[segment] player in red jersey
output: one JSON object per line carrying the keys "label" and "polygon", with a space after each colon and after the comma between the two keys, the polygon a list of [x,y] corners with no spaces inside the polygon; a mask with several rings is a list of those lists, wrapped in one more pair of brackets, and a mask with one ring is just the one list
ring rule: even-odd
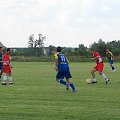
{"label": "player in red jersey", "polygon": [[12,73],[11,75],[12,71],[11,69],[12,69],[11,63],[10,65],[11,56],[10,56],[12,51],[11,50],[10,48],[7,48],[7,52],[4,54],[3,59],[3,72],[4,74],[3,81],[2,85],[6,85],[6,81],[9,80],[9,84],[13,84],[12,79],[12,75],[11,77]]}
{"label": "player in red jersey", "polygon": [[104,64],[100,55],[98,52],[94,51],[94,49],[91,49],[91,54],[93,55],[94,59],[95,61],[96,59],[96,64],[97,64],[91,71],[91,73],[93,77],[92,83],[97,83],[96,76],[95,77],[95,72],[98,71],[99,73],[104,79],[107,85],[109,80],[103,72]]}

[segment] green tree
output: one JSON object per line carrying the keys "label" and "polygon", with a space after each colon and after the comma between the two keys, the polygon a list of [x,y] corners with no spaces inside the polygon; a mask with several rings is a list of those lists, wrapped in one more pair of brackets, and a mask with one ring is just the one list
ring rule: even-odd
{"label": "green tree", "polygon": [[29,39],[28,44],[28,46],[29,50],[28,48],[29,53],[27,54],[30,54],[32,57],[34,54],[34,34],[32,34],[31,36],[30,34],[28,41]]}
{"label": "green tree", "polygon": [[79,44],[78,53],[80,56],[88,56],[89,54],[88,48],[83,45],[85,44]]}
{"label": "green tree", "polygon": [[31,51],[31,55],[35,56],[39,56],[37,57],[44,55],[43,50],[44,44],[45,39],[46,41],[46,37],[41,34],[38,34],[38,36],[39,38],[35,40],[34,39],[34,34],[33,34],[29,36],[28,47]]}
{"label": "green tree", "polygon": [[91,48],[92,48],[96,51],[98,52],[103,56],[107,55],[106,54],[106,49],[108,48],[106,43],[101,39],[99,39],[98,43],[94,42],[91,46]]}
{"label": "green tree", "polygon": [[106,44],[110,46],[107,48],[111,49],[109,50],[112,51],[115,56],[119,56],[120,54],[120,40],[116,41],[118,40],[114,40],[114,41],[109,42]]}
{"label": "green tree", "polygon": [[29,36],[28,46],[29,48],[33,48],[34,46],[34,34],[33,34]]}
{"label": "green tree", "polygon": [[43,52],[44,42],[46,40],[46,36],[44,36],[40,33],[38,34],[39,38],[37,41],[36,39],[37,45],[38,50],[37,48],[38,57],[41,56],[45,55],[44,54]]}

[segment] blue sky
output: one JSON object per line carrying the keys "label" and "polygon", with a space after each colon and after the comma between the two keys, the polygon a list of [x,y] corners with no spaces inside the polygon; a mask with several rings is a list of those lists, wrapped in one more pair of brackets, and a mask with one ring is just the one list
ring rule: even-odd
{"label": "blue sky", "polygon": [[0,22],[0,40],[5,46],[12,47],[27,47],[28,45],[28,41],[29,35],[34,34],[37,39],[37,33],[41,33],[46,36],[45,46],[53,45],[56,46],[60,45],[61,46],[72,47],[76,47],[80,44],[84,44],[87,46],[94,42],[97,42],[99,38],[101,38],[105,41],[118,40],[120,39],[120,33],[119,35],[120,27],[120,13],[119,15],[120,7],[120,0],[0,0],[0,17],[1,15]]}

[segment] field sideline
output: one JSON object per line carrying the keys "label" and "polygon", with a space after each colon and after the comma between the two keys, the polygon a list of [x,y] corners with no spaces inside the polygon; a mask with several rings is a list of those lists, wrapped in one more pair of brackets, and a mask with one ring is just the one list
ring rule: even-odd
{"label": "field sideline", "polygon": [[71,72],[73,77],[72,81],[74,82],[78,92],[74,94],[71,89],[67,94],[64,86],[58,84],[55,80],[55,72],[50,64],[51,63],[27,62],[28,63],[22,62],[13,62],[13,79],[14,85],[12,86],[9,85],[5,86],[0,85],[0,120],[120,120],[120,63],[115,63],[117,71],[113,73],[110,68],[109,64],[105,62],[105,69],[104,71],[110,79],[110,83],[107,85],[105,85],[105,82],[102,77],[97,74],[98,83],[94,85],[89,85],[84,81],[88,78],[91,78],[90,70],[96,63],[70,63]]}

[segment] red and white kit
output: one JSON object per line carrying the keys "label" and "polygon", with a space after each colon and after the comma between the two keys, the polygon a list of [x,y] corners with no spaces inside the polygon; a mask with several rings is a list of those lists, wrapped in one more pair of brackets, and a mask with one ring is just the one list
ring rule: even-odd
{"label": "red and white kit", "polygon": [[104,64],[100,55],[98,52],[94,52],[92,53],[94,58],[96,61],[97,65],[94,67],[97,71],[102,72],[104,67]]}

